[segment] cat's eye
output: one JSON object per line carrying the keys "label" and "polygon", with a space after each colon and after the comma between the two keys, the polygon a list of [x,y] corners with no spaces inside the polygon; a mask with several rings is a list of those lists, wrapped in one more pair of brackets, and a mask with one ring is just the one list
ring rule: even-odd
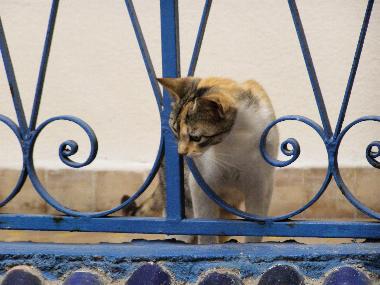
{"label": "cat's eye", "polygon": [[191,141],[193,141],[197,142],[201,141],[201,138],[203,137],[199,136],[195,136],[191,135],[189,136]]}

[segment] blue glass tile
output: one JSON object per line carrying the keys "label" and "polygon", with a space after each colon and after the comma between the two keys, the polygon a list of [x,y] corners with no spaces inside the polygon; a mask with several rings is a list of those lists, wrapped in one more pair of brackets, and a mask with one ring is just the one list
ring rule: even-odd
{"label": "blue glass tile", "polygon": [[329,274],[324,283],[324,285],[367,285],[371,284],[371,283],[367,276],[365,275],[361,272],[353,268],[349,267],[342,267]]}
{"label": "blue glass tile", "polygon": [[69,276],[64,282],[63,285],[103,285],[103,282],[101,282],[98,276],[92,273],[88,272],[75,272]]}
{"label": "blue glass tile", "polygon": [[297,270],[290,266],[284,265],[279,265],[270,269],[263,274],[258,284],[259,285],[304,285],[304,279],[297,271]]}
{"label": "blue glass tile", "polygon": [[154,264],[145,264],[136,270],[129,279],[126,283],[126,285],[167,285],[171,284],[170,276],[159,266]]}
{"label": "blue glass tile", "polygon": [[214,272],[209,274],[198,284],[201,285],[243,285],[242,281],[237,277],[233,275],[229,274],[225,274],[216,272]]}
{"label": "blue glass tile", "polygon": [[40,279],[40,278],[29,272],[25,270],[21,269],[14,269],[16,270],[11,270],[6,276],[2,282],[1,285],[41,285],[42,283]]}

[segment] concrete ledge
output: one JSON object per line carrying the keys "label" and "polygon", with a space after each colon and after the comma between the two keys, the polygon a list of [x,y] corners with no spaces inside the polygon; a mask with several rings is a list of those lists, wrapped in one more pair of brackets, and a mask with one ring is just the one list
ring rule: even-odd
{"label": "concrete ledge", "polygon": [[[11,269],[27,265],[32,269],[31,278],[41,278],[45,284],[81,284],[72,282],[76,280],[98,280],[96,284],[156,284],[142,282],[154,277],[166,282],[157,284],[214,284],[218,280],[224,280],[225,284],[275,284],[269,280],[283,280],[283,284],[371,284],[380,281],[380,243],[347,244],[335,245],[306,245],[295,243],[238,244],[232,243],[212,245],[190,245],[168,242],[140,241],[124,244],[109,244],[87,245],[62,244],[18,243],[0,243],[0,274],[5,281]],[[358,280],[363,283],[338,283],[347,278],[352,281]]]}

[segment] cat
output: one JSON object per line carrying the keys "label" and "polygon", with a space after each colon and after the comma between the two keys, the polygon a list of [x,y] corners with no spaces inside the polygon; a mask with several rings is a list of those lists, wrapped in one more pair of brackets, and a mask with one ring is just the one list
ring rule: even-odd
{"label": "cat", "polygon": [[[273,167],[266,163],[262,157],[259,148],[259,141],[265,127],[276,118],[270,99],[261,85],[252,79],[240,84],[233,80],[219,77],[200,78],[192,77],[183,78],[165,78],[157,79],[169,92],[173,100],[169,123],[170,127],[178,142],[178,153],[192,158],[205,180],[218,195],[236,207],[243,201],[246,211],[259,215],[267,215],[273,187]],[[227,217],[227,213],[209,199],[197,184],[194,178],[185,165],[185,211],[187,217],[218,219]],[[164,165],[159,172],[160,183],[150,199],[138,207],[134,205],[133,211],[125,209],[124,215],[139,215],[148,216],[163,215],[165,202],[165,188]],[[273,127],[267,139],[266,148],[271,157],[277,158],[279,136],[277,128]],[[198,236],[198,242],[202,244],[217,242],[217,236]],[[247,242],[255,242],[261,239],[256,237],[246,237]],[[184,241],[193,242],[195,237],[187,236]]]}

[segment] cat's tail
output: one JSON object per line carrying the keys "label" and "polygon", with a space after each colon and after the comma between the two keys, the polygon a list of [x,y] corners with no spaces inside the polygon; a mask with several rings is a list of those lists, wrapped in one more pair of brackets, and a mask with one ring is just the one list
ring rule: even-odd
{"label": "cat's tail", "polygon": [[[157,187],[152,194],[139,205],[134,201],[130,204],[122,209],[123,216],[139,216],[160,217],[163,215],[165,203],[165,194],[164,189],[162,183],[158,183]],[[121,204],[131,197],[127,195],[123,195],[121,199]]]}
{"label": "cat's tail", "polygon": [[[122,207],[122,212],[123,216],[135,216],[137,212],[138,212],[141,207],[137,206],[137,203],[134,201],[127,206],[123,208]],[[121,203],[123,203],[129,199],[131,197],[128,195],[123,195],[121,199]]]}

